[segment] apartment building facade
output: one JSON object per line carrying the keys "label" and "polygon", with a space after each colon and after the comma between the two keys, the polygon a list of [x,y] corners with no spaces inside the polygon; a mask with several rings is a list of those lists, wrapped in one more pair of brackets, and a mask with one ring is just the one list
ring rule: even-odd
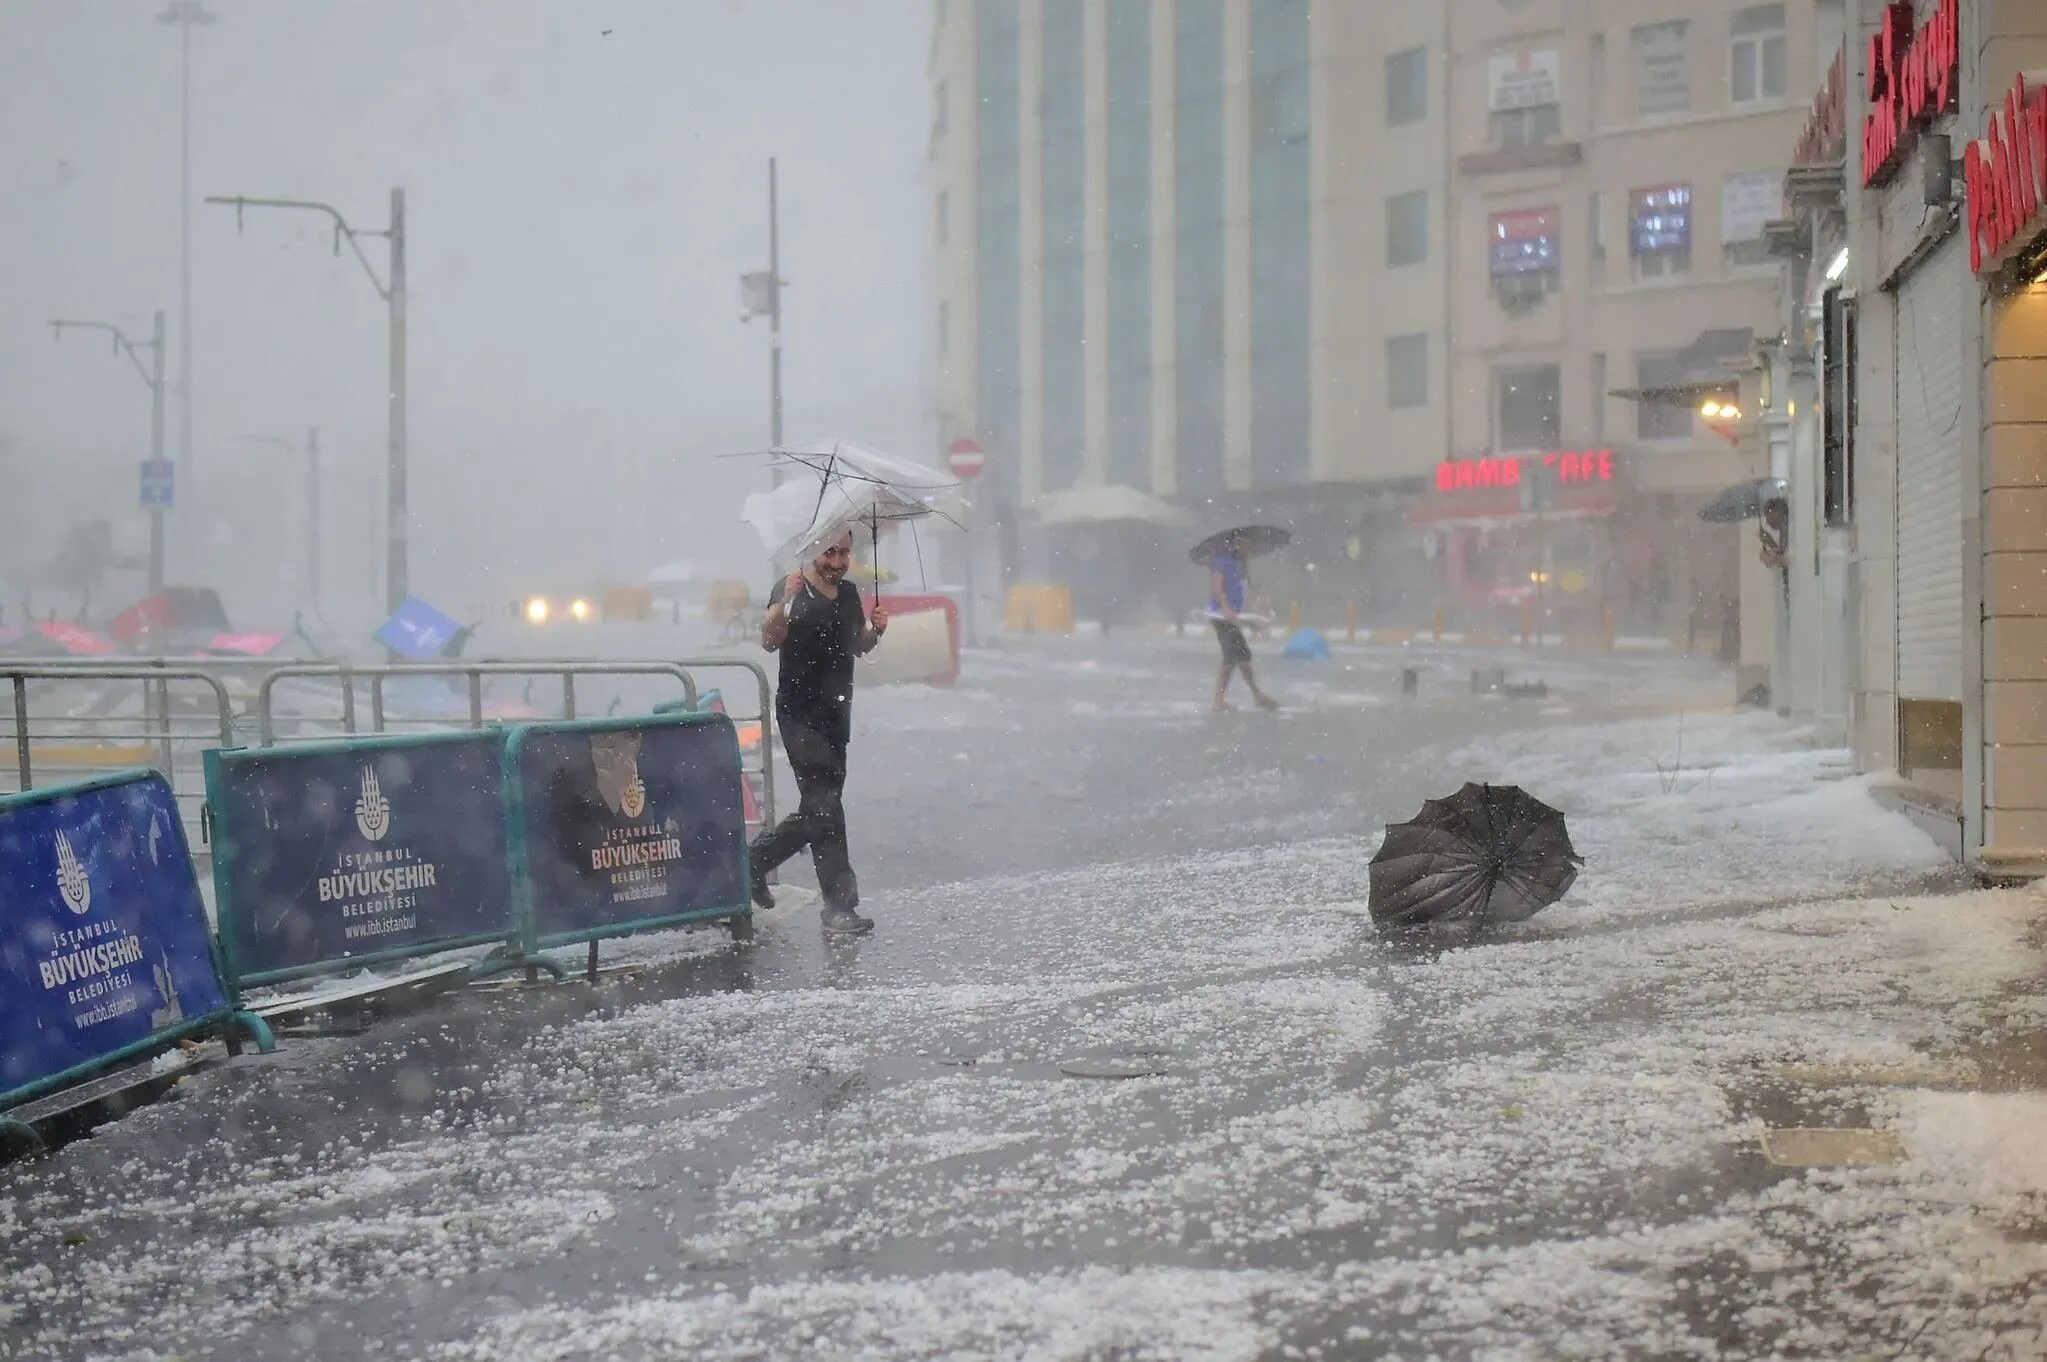
{"label": "apartment building facade", "polygon": [[[1455,0],[1443,5],[1309,4],[1302,0],[947,0],[937,6],[931,57],[939,392],[949,434],[972,435],[989,453],[988,505],[1013,573],[1112,577],[1141,565],[1106,561],[1058,522],[1156,513],[1161,548],[1173,538],[1169,506],[1202,523],[1252,514],[1296,529],[1283,590],[1362,601],[1368,618],[1417,622],[1446,606],[1463,618],[1513,620],[1534,601],[1560,622],[1601,616],[1717,644],[1739,588],[1735,531],[1697,523],[1696,505],[1757,462],[1695,419],[1690,385],[1727,380],[1775,320],[1774,269],[1760,251],[1761,224],[1777,215],[1782,160],[1816,84],[1813,6],[1609,0]],[[1686,406],[1610,397],[1613,390],[1687,395]]]}
{"label": "apartment building facade", "polygon": [[1885,778],[1907,808],[1960,858],[1995,877],[2047,874],[2047,210],[2047,8],[2032,0],[1920,0],[1915,4],[1846,0],[1838,108],[1822,100],[1797,145],[1790,217],[1782,224],[1788,369],[1804,406],[1788,493],[1793,507],[1788,659],[1794,699],[1828,710],[1845,691],[1846,725],[1860,768]]}

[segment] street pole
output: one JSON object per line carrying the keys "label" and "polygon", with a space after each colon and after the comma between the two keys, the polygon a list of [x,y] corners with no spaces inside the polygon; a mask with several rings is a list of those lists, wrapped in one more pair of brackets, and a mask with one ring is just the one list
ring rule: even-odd
{"label": "street pole", "polygon": [[[387,604],[394,613],[408,596],[407,409],[407,305],[405,190],[395,186],[391,192],[391,216],[388,228],[380,232],[355,230],[333,206],[318,201],[220,196],[208,196],[206,203],[235,207],[239,223],[248,208],[272,208],[320,212],[334,223],[336,255],[345,240],[389,310],[387,407],[388,447],[387,565],[386,570]],[[382,236],[389,242],[389,283],[380,277],[362,250],[359,237]]]}
{"label": "street pole", "polygon": [[191,102],[190,61],[192,28],[215,23],[217,17],[206,11],[198,0],[171,0],[166,10],[157,16],[158,21],[180,28],[181,111],[180,270],[179,459],[184,472],[185,496],[189,508],[196,482],[192,437],[193,347],[192,342],[191,266]]}
{"label": "street pole", "polygon": [[783,446],[782,329],[781,281],[779,271],[778,190],[776,158],[769,158],[769,286],[771,341],[771,449],[779,450]]}
{"label": "street pole", "polygon": [[[164,404],[165,332],[163,311],[157,310],[153,318],[152,340],[142,345],[130,340],[118,325],[109,322],[55,319],[50,324],[58,341],[66,329],[102,331],[112,336],[115,354],[125,354],[152,393],[151,461],[154,465],[141,480],[142,494],[148,498],[151,512],[150,583],[152,597],[163,588],[163,492],[149,481],[161,471],[164,436]],[[146,348],[152,352],[151,364],[145,368],[137,352]]]}
{"label": "street pole", "polygon": [[[165,435],[165,313],[160,308],[154,312],[151,343],[152,359],[149,383],[152,402],[150,459],[158,470],[163,466]],[[165,508],[161,495],[152,499],[150,510],[149,593],[152,598],[162,593],[165,580]]]}
{"label": "street pole", "polygon": [[407,379],[407,301],[404,212],[405,200],[403,187],[392,188],[389,236],[391,279],[387,295],[389,306],[389,401],[387,606],[393,614],[408,596]]}
{"label": "street pole", "polygon": [[317,616],[322,615],[321,475],[319,457],[319,426],[308,426],[306,441],[307,465],[307,524],[306,528],[307,556],[308,598]]}

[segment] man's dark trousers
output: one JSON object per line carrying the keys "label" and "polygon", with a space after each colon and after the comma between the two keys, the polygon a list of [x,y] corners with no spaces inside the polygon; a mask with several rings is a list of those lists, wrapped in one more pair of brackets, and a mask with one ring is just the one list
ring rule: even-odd
{"label": "man's dark trousers", "polygon": [[801,796],[796,810],[756,840],[751,848],[752,875],[762,878],[808,845],[825,904],[829,908],[855,909],[859,902],[856,876],[851,866],[842,796],[847,766],[847,744],[836,737],[798,719],[779,718],[782,741]]}

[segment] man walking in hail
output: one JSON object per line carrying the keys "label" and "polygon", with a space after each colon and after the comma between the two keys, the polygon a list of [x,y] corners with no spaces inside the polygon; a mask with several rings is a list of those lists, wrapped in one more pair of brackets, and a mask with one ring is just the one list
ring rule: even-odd
{"label": "man walking in hail", "polygon": [[809,564],[775,585],[760,632],[762,648],[781,655],[775,717],[800,794],[798,810],[754,841],[751,852],[751,899],[762,909],[775,905],[765,877],[807,845],[810,849],[824,903],[822,924],[826,933],[849,934],[870,931],[875,923],[858,913],[858,883],[850,861],[842,796],[846,775],[855,659],[872,650],[888,627],[888,613],[878,603],[866,619],[856,585],[846,580],[853,538],[849,529],[828,542]]}

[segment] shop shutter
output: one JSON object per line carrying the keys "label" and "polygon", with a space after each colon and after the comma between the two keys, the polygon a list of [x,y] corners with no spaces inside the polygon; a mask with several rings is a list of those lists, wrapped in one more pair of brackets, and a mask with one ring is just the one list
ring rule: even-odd
{"label": "shop shutter", "polygon": [[1962,238],[1954,236],[1914,270],[1898,288],[1895,319],[1898,462],[1897,503],[1897,686],[1900,699],[1961,701],[1963,599],[1961,533],[1961,472],[1966,433],[1962,416],[1961,311],[1970,294]]}

